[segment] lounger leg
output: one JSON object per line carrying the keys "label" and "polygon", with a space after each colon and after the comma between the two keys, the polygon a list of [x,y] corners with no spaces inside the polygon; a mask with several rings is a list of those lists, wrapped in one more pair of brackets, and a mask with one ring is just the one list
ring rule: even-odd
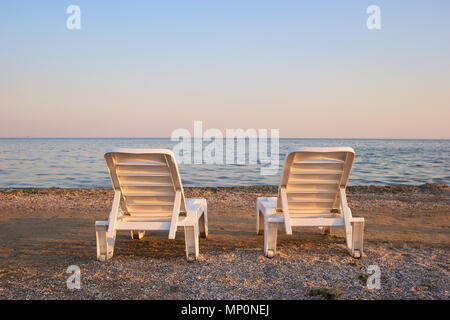
{"label": "lounger leg", "polygon": [[100,224],[96,223],[95,227],[96,233],[97,255],[97,260],[102,261],[106,261],[108,258],[108,252],[107,235],[107,231],[108,225],[106,224]]}
{"label": "lounger leg", "polygon": [[113,255],[114,251],[115,242],[116,236],[116,232],[114,232],[114,236],[111,238],[107,238],[107,259],[111,259]]}
{"label": "lounger leg", "polygon": [[277,233],[278,227],[278,223],[265,223],[264,234],[264,249],[265,255],[269,258],[270,258],[274,257],[276,253]]}
{"label": "lounger leg", "polygon": [[353,257],[358,258],[362,257],[363,253],[363,240],[364,226],[364,222],[352,222],[352,235],[353,233],[352,242],[352,252]]}
{"label": "lounger leg", "polygon": [[321,234],[326,235],[330,235],[331,233],[331,227],[319,227],[319,229],[321,233]]}
{"label": "lounger leg", "polygon": [[207,238],[208,236],[208,228],[207,211],[207,207],[206,200],[203,206],[204,210],[202,215],[200,219],[199,226],[200,237]]}
{"label": "lounger leg", "polygon": [[145,235],[145,231],[140,231],[132,230],[131,233],[131,237],[132,239],[139,240],[143,239],[144,235]]}
{"label": "lounger leg", "polygon": [[186,226],[184,227],[185,237],[186,253],[186,257],[188,261],[193,261],[197,259],[198,258],[199,250],[199,236],[198,223],[193,224],[195,225]]}
{"label": "lounger leg", "polygon": [[257,212],[257,216],[256,227],[257,235],[260,235],[262,232],[264,228],[264,217],[263,213],[259,211],[259,208]]}

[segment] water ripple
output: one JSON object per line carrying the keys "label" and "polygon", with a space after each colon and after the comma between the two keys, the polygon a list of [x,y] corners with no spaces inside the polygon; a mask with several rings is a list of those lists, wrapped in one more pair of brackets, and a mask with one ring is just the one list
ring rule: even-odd
{"label": "water ripple", "polygon": [[[280,158],[278,174],[271,176],[260,175],[260,162],[256,165],[197,165],[179,165],[184,186],[235,186],[279,184],[285,155],[289,147],[314,146],[320,147],[351,146],[356,150],[356,157],[350,180],[350,185],[381,185],[404,184],[418,185],[428,182],[436,182],[450,184],[449,168],[450,158],[450,140],[399,140],[355,139],[280,139]],[[106,139],[0,139],[0,188],[27,187],[69,187],[73,188],[88,187],[111,187],[103,156],[105,150],[117,147],[144,148],[171,148],[176,144],[168,139]]]}

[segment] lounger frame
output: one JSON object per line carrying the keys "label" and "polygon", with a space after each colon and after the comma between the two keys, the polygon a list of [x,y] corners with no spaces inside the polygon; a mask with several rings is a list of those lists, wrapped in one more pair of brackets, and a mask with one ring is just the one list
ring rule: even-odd
{"label": "lounger frame", "polygon": [[97,249],[97,259],[103,261],[110,259],[113,255],[117,231],[130,231],[132,239],[143,239],[145,231],[156,230],[168,230],[168,239],[174,239],[178,228],[183,226],[185,235],[186,257],[189,261],[197,259],[199,252],[199,236],[208,237],[207,206],[206,199],[185,199],[184,193],[177,165],[173,154],[170,150],[162,149],[130,149],[118,148],[105,153],[105,159],[114,190],[114,197],[111,210],[107,221],[95,221]]}
{"label": "lounger frame", "polygon": [[352,148],[341,148],[304,148],[290,149],[286,157],[283,173],[277,197],[262,197],[257,200],[256,230],[259,235],[264,229],[264,252],[267,257],[273,257],[276,253],[276,248],[278,228],[283,227],[287,235],[292,235],[292,227],[317,227],[325,234],[331,234],[331,227],[344,227],[348,252],[354,257],[358,258],[363,255],[363,244],[364,218],[353,217],[347,201],[346,188],[354,159],[354,152]]}

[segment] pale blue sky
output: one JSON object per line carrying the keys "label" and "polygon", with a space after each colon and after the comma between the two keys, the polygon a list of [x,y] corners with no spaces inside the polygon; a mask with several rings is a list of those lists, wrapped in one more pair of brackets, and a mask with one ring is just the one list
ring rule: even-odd
{"label": "pale blue sky", "polygon": [[[87,137],[168,137],[175,128],[193,128],[193,120],[202,120],[204,128],[278,128],[282,137],[429,138],[450,138],[450,1],[124,1],[16,1],[1,1],[0,8],[0,137]],[[366,9],[371,3],[381,7],[382,30],[367,30],[366,25]],[[81,7],[81,30],[67,30],[66,25],[66,9],[71,3]]]}

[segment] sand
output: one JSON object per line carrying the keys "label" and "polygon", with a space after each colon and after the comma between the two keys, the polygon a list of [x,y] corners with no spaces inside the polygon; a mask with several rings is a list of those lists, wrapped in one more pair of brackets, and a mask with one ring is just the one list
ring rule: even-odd
{"label": "sand", "polygon": [[[210,237],[200,240],[200,256],[198,261],[188,263],[185,258],[183,232],[178,232],[175,240],[167,240],[167,232],[148,232],[143,240],[131,240],[128,232],[118,233],[114,258],[107,262],[96,262],[94,221],[107,219],[113,196],[112,189],[32,189],[0,191],[0,299],[449,299],[450,190],[447,185],[428,184],[423,186],[387,187],[353,187],[348,190],[349,204],[355,216],[366,218],[365,239],[365,257],[356,260],[347,254],[342,230],[337,229],[331,236],[321,235],[316,228],[294,229],[294,236],[287,236],[279,232],[277,256],[272,259],[265,258],[262,251],[263,237],[255,234],[255,203],[258,196],[276,196],[277,187],[185,188],[187,197],[206,197],[208,204]],[[71,265],[78,265],[81,271],[81,289],[69,290],[66,285],[66,268]],[[368,265],[379,265],[381,272],[381,290],[368,289],[366,285]]]}

